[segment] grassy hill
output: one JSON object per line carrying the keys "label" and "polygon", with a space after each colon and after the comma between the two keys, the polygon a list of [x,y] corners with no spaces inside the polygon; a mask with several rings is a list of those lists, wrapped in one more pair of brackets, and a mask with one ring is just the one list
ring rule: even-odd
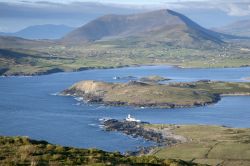
{"label": "grassy hill", "polygon": [[101,150],[93,149],[82,149],[69,147],[65,147],[57,145],[50,144],[45,141],[40,141],[32,140],[26,137],[6,137],[0,136],[0,165],[30,165],[34,166],[39,165],[51,165],[55,166],[68,165],[93,165],[97,166],[112,165],[121,165],[126,166],[131,165],[166,166],[171,166],[175,165],[182,166],[195,166],[199,165],[192,162],[186,162],[182,160],[160,159],[156,157],[152,156],[144,156],[138,157],[128,156],[124,156],[117,152],[115,153],[106,152]]}
{"label": "grassy hill", "polygon": [[0,32],[0,35],[3,36],[12,36],[24,38],[29,39],[58,39],[62,37],[66,34],[74,29],[75,28],[64,25],[57,25],[49,24],[45,24],[43,25],[36,25],[27,27],[19,31],[12,33],[6,33]]}

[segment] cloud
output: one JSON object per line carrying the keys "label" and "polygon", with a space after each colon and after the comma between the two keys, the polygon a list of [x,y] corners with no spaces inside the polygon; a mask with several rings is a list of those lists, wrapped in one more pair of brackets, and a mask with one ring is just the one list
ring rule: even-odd
{"label": "cloud", "polygon": [[130,8],[125,8],[121,6],[116,6],[108,5],[100,3],[84,2],[73,2],[68,4],[60,3],[45,1],[29,2],[31,1],[21,1],[24,3],[10,3],[0,2],[0,18],[13,17],[17,17],[22,18],[20,17],[32,18],[36,17],[37,18],[45,18],[49,17],[54,18],[69,18],[82,17],[83,15],[100,14],[110,14],[113,12],[119,14],[132,13],[138,11],[138,9]]}
{"label": "cloud", "polygon": [[219,10],[224,12],[230,16],[250,16],[250,1],[248,0],[226,0],[228,1],[223,0],[219,0],[207,1],[209,0],[199,1],[195,0],[191,1],[186,0],[184,1],[172,2],[166,1],[162,1],[162,3],[166,6],[168,6],[174,9],[181,9],[198,10],[202,9],[207,10]]}
{"label": "cloud", "polygon": [[176,10],[189,16],[196,21],[198,21],[204,25],[209,26],[207,22],[212,25],[212,21],[216,22],[224,21],[222,17],[218,20],[215,16],[214,20],[200,21],[205,17],[197,18],[203,13],[207,12],[207,15],[215,15],[218,11],[221,12],[229,17],[237,17],[241,18],[244,16],[250,16],[250,0],[174,0],[100,0],[78,0],[8,0],[1,0],[0,5],[0,25],[3,25],[7,28],[1,29],[7,31],[15,31],[30,25],[41,24],[63,24],[71,26],[80,26],[89,21],[105,14],[127,14],[159,9],[169,9]]}
{"label": "cloud", "polygon": [[19,30],[31,25],[44,24],[64,24],[70,26],[77,27],[82,25],[89,21],[101,16],[114,13],[119,14],[128,14],[142,11],[139,9],[131,8],[127,8],[120,6],[115,6],[99,3],[82,2],[62,3],[43,1],[32,2],[30,1],[19,1],[19,3],[0,2],[0,25],[4,25],[9,28],[1,29],[0,31],[11,32]]}
{"label": "cloud", "polygon": [[101,1],[103,2],[107,2],[111,5],[121,6],[121,2],[123,7],[127,6],[131,8],[150,9],[159,9],[166,8],[175,10],[179,9],[196,10],[219,10],[223,12],[224,12],[230,16],[249,16],[250,14],[250,0],[212,0],[214,1],[208,0],[143,0],[135,0],[132,2],[128,0],[126,0],[127,4],[123,1],[105,0]]}
{"label": "cloud", "polygon": [[245,16],[250,15],[250,1],[249,3],[245,3],[239,4],[235,3],[235,4],[232,3],[227,5],[225,8],[225,11],[229,14],[227,15],[236,16]]}
{"label": "cloud", "polygon": [[[118,0],[94,0],[90,2],[89,0],[39,0],[23,0],[21,1],[15,0],[11,3],[2,1],[0,4],[0,17],[5,16],[12,15],[16,14],[22,16],[26,13],[31,15],[36,14],[33,16],[43,16],[47,13],[55,14],[65,16],[63,15],[67,14],[71,16],[74,15],[94,13],[105,14],[110,13],[123,14],[135,12],[139,10],[149,10],[166,8],[175,10],[176,9],[183,9],[196,10],[203,9],[207,10],[212,9],[220,10],[226,13],[231,16],[243,16],[250,15],[250,1],[248,0],[190,0]],[[10,14],[12,10],[12,14]]]}

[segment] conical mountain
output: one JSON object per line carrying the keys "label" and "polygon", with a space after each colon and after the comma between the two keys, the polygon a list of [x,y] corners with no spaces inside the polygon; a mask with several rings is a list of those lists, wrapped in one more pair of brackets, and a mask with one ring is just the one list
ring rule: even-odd
{"label": "conical mountain", "polygon": [[129,15],[108,15],[98,18],[79,28],[71,32],[60,40],[64,43],[69,43],[73,44],[90,42],[112,40],[124,40],[128,39],[135,38],[140,42],[155,44],[158,43],[169,45],[183,46],[192,47],[204,47],[223,44],[223,42],[220,38],[221,34],[204,28],[200,26],[185,16],[179,13],[175,12],[171,10],[158,10],[155,11],[144,13]]}

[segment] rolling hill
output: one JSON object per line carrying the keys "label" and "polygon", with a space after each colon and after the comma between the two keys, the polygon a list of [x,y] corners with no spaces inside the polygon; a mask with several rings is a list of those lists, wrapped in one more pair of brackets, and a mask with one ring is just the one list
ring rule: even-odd
{"label": "rolling hill", "polygon": [[222,38],[226,36],[225,35],[205,29],[194,22],[185,16],[176,12],[169,10],[159,10],[150,12],[130,15],[107,15],[94,20],[85,25],[81,27],[76,29],[65,36],[61,40],[61,42],[70,44],[83,43],[100,41],[125,40],[129,40],[133,39],[139,43],[153,44],[157,45],[162,44],[178,46],[185,47],[204,47],[217,46],[223,44]]}
{"label": "rolling hill", "polygon": [[1,32],[0,35],[3,36],[12,36],[24,38],[29,39],[58,39],[62,37],[66,34],[74,29],[75,28],[64,25],[57,25],[48,24],[44,25],[40,25],[30,26],[19,31],[14,33],[7,33]]}
{"label": "rolling hill", "polygon": [[238,21],[222,27],[219,28],[215,28],[212,30],[216,30],[215,31],[229,34],[234,35],[246,37],[250,37],[250,20],[240,20],[242,21]]}
{"label": "rolling hill", "polygon": [[51,40],[37,40],[25,39],[20,37],[8,36],[0,36],[0,48],[30,48],[28,49],[35,47],[45,47],[51,46],[56,43],[55,42]]}

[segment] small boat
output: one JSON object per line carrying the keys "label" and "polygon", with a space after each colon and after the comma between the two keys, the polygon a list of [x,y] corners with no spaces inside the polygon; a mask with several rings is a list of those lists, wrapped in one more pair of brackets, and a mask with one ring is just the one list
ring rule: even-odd
{"label": "small boat", "polygon": [[116,76],[112,78],[115,80],[122,79],[118,76]]}
{"label": "small boat", "polygon": [[125,120],[127,121],[134,122],[141,122],[141,120],[136,119],[129,114],[128,115]]}

